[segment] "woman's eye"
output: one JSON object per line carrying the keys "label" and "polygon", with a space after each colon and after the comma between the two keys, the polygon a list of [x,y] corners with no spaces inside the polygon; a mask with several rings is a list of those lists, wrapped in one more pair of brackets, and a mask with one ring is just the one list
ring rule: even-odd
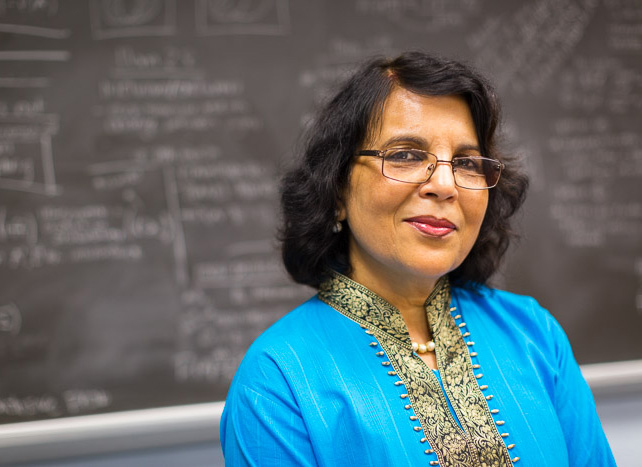
{"label": "woman's eye", "polygon": [[453,164],[454,168],[459,168],[469,170],[478,170],[481,168],[482,162],[481,158],[467,157],[461,157],[453,159]]}
{"label": "woman's eye", "polygon": [[425,155],[421,151],[415,150],[394,150],[396,151],[391,151],[386,155],[385,159],[391,162],[420,162],[426,159]]}

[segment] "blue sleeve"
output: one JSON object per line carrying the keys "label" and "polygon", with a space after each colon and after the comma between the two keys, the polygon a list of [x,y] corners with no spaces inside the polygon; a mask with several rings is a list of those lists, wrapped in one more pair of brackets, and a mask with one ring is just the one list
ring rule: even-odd
{"label": "blue sleeve", "polygon": [[221,420],[221,439],[226,465],[233,466],[316,466],[315,457],[305,424],[295,399],[284,377],[274,361],[264,356],[258,359],[246,358],[239,369],[229,392]]}
{"label": "blue sleeve", "polygon": [[569,465],[573,467],[598,466],[604,467],[617,466],[599,419],[591,390],[582,375],[574,357],[568,338],[558,323],[551,318],[550,330],[555,341],[555,346],[558,372],[556,376],[554,402],[565,438],[569,457]]}

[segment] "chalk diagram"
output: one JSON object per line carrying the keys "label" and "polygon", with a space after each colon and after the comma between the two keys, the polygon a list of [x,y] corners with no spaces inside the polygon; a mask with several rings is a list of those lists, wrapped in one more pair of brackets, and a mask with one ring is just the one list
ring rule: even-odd
{"label": "chalk diagram", "polygon": [[[51,84],[49,78],[44,76],[10,76],[2,75],[0,79],[0,90],[8,90],[10,96],[15,90],[30,96],[22,103],[5,104],[5,110],[0,118],[0,189],[16,190],[52,196],[60,193],[61,189],[56,183],[52,143],[52,139],[59,131],[59,115],[45,112],[45,105],[39,90],[48,88]],[[0,50],[0,62],[16,63],[38,62],[45,63],[68,62],[72,56],[68,50],[26,50]],[[71,35],[71,30],[34,26],[25,24],[1,23],[0,32],[9,34],[50,39],[68,39]],[[8,73],[12,73],[9,66],[1,65],[0,69]]]}
{"label": "chalk diagram", "polygon": [[6,168],[0,174],[0,189],[7,189],[47,195],[55,195],[60,193],[61,188],[56,185],[54,163],[52,151],[52,138],[58,131],[58,119],[56,115],[38,115],[40,116],[16,117],[9,116],[0,118],[0,142],[11,150],[13,157],[5,157],[2,161]]}
{"label": "chalk diagram", "polygon": [[176,29],[176,5],[175,0],[92,0],[90,4],[90,19],[92,35],[95,39],[104,39],[122,37],[165,36],[174,34]]}
{"label": "chalk diagram", "polygon": [[195,8],[196,33],[203,36],[210,35],[284,35],[289,32],[290,22],[288,0],[197,0]]}
{"label": "chalk diagram", "polygon": [[[190,245],[186,239],[184,208],[181,204],[181,192],[185,192],[186,187],[182,186],[177,165],[178,161],[150,161],[144,162],[122,161],[99,162],[89,167],[88,174],[92,177],[117,177],[130,174],[160,174],[166,205],[167,234],[161,239],[164,243],[171,244],[171,251],[174,261],[174,279],[176,284],[185,290],[217,290],[232,287],[249,287],[256,286],[265,287],[282,285],[283,280],[280,262],[275,256],[272,239],[245,240],[238,238],[228,242],[220,252],[218,257],[207,260],[196,257],[196,264],[191,264],[189,252]],[[258,211],[264,208],[241,205],[237,202],[230,206],[213,206],[211,211],[216,213],[221,224],[236,225],[260,221]],[[114,187],[113,190],[121,190],[129,208],[123,218],[123,224],[137,226],[132,222],[128,222],[128,218],[137,219],[139,209],[144,219],[144,204],[132,188]],[[185,201],[188,212],[194,211],[189,201]],[[247,201],[241,193],[238,201]],[[190,219],[187,224],[192,224],[195,219]],[[141,228],[136,228],[134,234]]]}

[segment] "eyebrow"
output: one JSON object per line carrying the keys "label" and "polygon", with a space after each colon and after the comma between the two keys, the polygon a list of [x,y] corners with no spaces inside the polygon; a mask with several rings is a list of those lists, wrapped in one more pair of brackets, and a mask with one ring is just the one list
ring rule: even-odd
{"label": "eyebrow", "polygon": [[427,140],[423,138],[415,136],[407,135],[398,135],[400,136],[395,136],[385,141],[383,145],[385,147],[391,148],[398,144],[406,144],[411,143],[419,147],[427,148],[429,145]]}
{"label": "eyebrow", "polygon": [[[383,146],[387,148],[392,148],[399,144],[406,144],[410,143],[415,145],[420,148],[429,148],[429,142],[425,139],[417,136],[409,135],[398,135],[386,140]],[[479,145],[473,144],[461,144],[456,147],[455,153],[466,151],[475,151],[482,153]]]}
{"label": "eyebrow", "polygon": [[456,152],[467,151],[476,151],[482,153],[481,148],[477,145],[465,144],[464,144],[457,146],[456,151]]}

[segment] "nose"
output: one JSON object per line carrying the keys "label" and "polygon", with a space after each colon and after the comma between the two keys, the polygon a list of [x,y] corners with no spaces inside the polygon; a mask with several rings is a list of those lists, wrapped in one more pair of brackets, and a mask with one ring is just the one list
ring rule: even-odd
{"label": "nose", "polygon": [[450,161],[446,160],[438,160],[431,176],[428,181],[420,186],[420,194],[423,196],[435,196],[442,199],[456,198],[458,193]]}

